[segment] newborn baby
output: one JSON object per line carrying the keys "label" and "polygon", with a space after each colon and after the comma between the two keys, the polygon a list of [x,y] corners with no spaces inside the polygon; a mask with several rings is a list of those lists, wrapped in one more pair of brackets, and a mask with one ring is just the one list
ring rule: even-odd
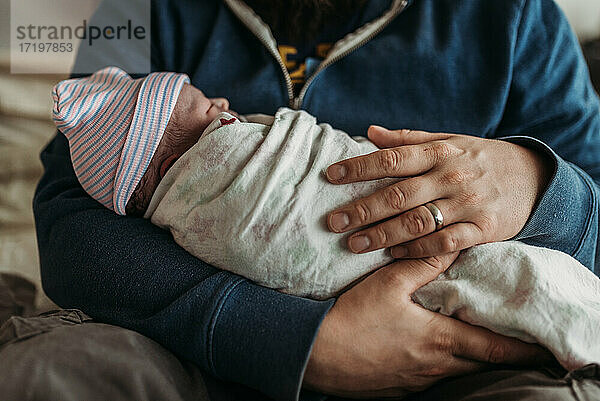
{"label": "newborn baby", "polygon": [[[83,187],[93,198],[118,214],[143,214],[155,224],[169,230],[178,244],[203,261],[246,277],[260,284],[292,294],[320,299],[335,296],[366,274],[393,261],[385,250],[356,255],[347,250],[342,237],[327,230],[325,219],[326,213],[394,182],[390,179],[337,186],[328,184],[323,171],[334,162],[378,150],[376,146],[364,138],[353,138],[327,124],[317,124],[316,119],[305,112],[282,108],[273,116],[256,115],[241,117],[230,111],[225,99],[208,99],[199,90],[187,85],[187,76],[169,73],[153,74],[142,80],[133,80],[121,70],[110,67],[84,79],[63,81],[54,90],[54,119],[69,141],[74,169]],[[475,247],[463,253],[449,270],[414,294],[413,298],[425,307],[501,333],[546,346],[568,370],[591,362],[600,362],[600,346],[595,339],[600,327],[600,280],[570,256],[556,251],[531,247],[514,241]],[[187,96],[194,109],[189,116],[197,134],[191,138],[178,139],[163,135],[178,96]]]}

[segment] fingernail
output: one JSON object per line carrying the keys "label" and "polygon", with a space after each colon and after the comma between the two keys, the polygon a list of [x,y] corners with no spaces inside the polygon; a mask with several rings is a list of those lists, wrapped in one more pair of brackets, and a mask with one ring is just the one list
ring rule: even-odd
{"label": "fingernail", "polygon": [[344,230],[345,228],[349,226],[350,222],[349,216],[345,213],[341,212],[343,213],[336,213],[331,216],[330,220],[330,224],[332,228],[336,231],[340,232]]}
{"label": "fingernail", "polygon": [[354,252],[358,252],[363,251],[369,248],[371,243],[369,238],[366,236],[362,235],[360,236],[354,237],[350,239],[349,243],[350,249]]}
{"label": "fingernail", "polygon": [[407,248],[401,246],[397,246],[391,249],[391,253],[392,257],[397,258],[402,258],[406,256],[407,256],[408,253]]}
{"label": "fingernail", "polygon": [[343,165],[333,165],[328,168],[326,172],[329,180],[338,181],[342,179],[346,176],[347,171],[345,166]]}

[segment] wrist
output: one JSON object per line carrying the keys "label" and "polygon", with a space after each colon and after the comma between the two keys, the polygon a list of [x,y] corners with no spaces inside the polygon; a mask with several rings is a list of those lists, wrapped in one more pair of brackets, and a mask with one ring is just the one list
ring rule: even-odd
{"label": "wrist", "polygon": [[534,196],[533,203],[534,205],[538,203],[541,197],[550,183],[551,177],[555,169],[554,162],[547,154],[534,148],[519,144],[517,145],[523,153],[527,169],[532,172]]}
{"label": "wrist", "polygon": [[331,309],[322,322],[313,345],[303,379],[303,387],[309,390],[325,392],[324,383],[326,380],[324,377],[328,371],[327,366],[327,357],[326,355],[331,353],[330,340],[329,332],[331,331],[331,317],[330,319]]}
{"label": "wrist", "polygon": [[[303,381],[303,388],[327,394],[335,394],[339,389],[344,387],[344,383],[342,383],[343,371],[349,368],[349,362],[343,359],[343,354],[347,351],[342,343],[343,336],[341,330],[339,312],[334,305],[327,314],[321,324],[314,343],[311,352],[304,376]],[[339,353],[340,350],[344,350],[341,356]]]}

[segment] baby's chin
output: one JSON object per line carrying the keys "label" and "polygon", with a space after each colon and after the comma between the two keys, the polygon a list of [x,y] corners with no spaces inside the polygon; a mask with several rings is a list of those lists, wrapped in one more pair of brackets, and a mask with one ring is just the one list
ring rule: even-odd
{"label": "baby's chin", "polygon": [[226,112],[234,116],[239,119],[240,119],[240,115],[236,112],[232,110],[227,110]]}
{"label": "baby's chin", "polygon": [[220,110],[216,113],[210,112],[206,114],[206,118],[204,120],[203,118],[203,123],[201,126],[202,133],[200,137],[204,137],[207,133],[206,132],[207,129],[217,117],[223,113],[227,113],[237,118],[237,119],[241,119],[238,113],[234,111],[230,110]]}

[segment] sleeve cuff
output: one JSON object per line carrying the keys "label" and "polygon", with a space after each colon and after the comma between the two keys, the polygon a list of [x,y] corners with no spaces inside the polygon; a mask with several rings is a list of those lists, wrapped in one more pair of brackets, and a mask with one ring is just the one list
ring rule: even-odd
{"label": "sleeve cuff", "polygon": [[[323,319],[336,300],[318,301],[292,296],[274,291],[243,280],[230,290],[215,315],[209,341],[209,363],[213,372],[222,379],[241,383],[254,388],[277,400],[299,400],[304,373],[317,332]],[[301,400],[320,400],[323,396],[303,390]]]}
{"label": "sleeve cuff", "polygon": [[514,238],[533,245],[555,249],[566,253],[576,258],[582,247],[590,227],[594,192],[590,186],[589,177],[578,168],[560,157],[546,144],[534,138],[525,136],[511,136],[498,139],[514,143],[544,153],[554,162],[554,171],[551,179],[545,191],[539,200],[526,224],[519,234]]}

